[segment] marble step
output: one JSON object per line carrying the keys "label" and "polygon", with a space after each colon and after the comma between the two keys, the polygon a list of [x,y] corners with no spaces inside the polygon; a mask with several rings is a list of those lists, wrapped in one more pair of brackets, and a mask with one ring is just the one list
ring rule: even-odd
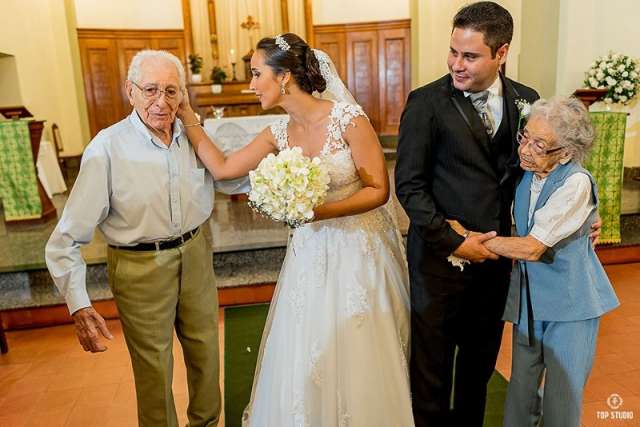
{"label": "marble step", "polygon": [[[220,288],[271,283],[276,282],[285,254],[285,247],[233,252],[218,253],[214,255],[213,262],[216,275],[216,286]],[[9,309],[41,307],[55,305],[64,304],[64,298],[59,294],[46,268],[25,271],[9,272],[0,274],[0,311]],[[107,279],[107,269],[105,263],[87,265],[87,287],[90,299],[94,301],[108,300],[112,298]]]}

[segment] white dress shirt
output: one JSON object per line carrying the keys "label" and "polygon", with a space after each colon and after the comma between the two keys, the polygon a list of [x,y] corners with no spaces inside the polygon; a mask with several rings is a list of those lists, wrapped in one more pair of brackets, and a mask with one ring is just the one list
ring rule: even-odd
{"label": "white dress shirt", "polygon": [[[198,227],[208,219],[212,211],[214,196],[214,182],[211,175],[200,164],[178,119],[174,124],[171,144],[167,146],[151,133],[134,110],[131,115],[112,126],[99,132],[86,148],[83,155],[79,174],[66,204],[62,215],[46,246],[45,255],[47,266],[58,289],[65,299],[71,313],[91,305],[86,289],[86,265],[80,253],[81,246],[91,241],[96,227],[100,229],[109,245],[126,246],[175,238]],[[249,191],[248,177],[237,180],[215,183],[215,188],[229,194]]]}
{"label": "white dress shirt", "polygon": [[571,235],[581,227],[595,206],[591,192],[591,181],[585,173],[575,173],[566,179],[563,185],[553,192],[543,207],[534,212],[534,208],[547,178],[540,179],[534,175],[531,184],[529,212],[529,223],[534,222],[530,235],[548,247],[552,247],[560,241]]}
{"label": "white dress shirt", "polygon": [[[487,106],[493,126],[493,137],[500,126],[503,115],[504,106],[503,97],[503,91],[502,82],[500,76],[498,75],[490,87],[486,89],[489,93],[487,101]],[[463,92],[465,97],[471,96],[472,92],[467,92]]]}

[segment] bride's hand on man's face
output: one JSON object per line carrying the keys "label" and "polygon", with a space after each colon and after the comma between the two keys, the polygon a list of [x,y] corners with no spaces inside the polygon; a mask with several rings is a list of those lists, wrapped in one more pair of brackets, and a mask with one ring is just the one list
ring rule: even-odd
{"label": "bride's hand on man's face", "polygon": [[178,107],[177,113],[177,117],[184,122],[185,118],[189,118],[190,116],[195,114],[192,109],[190,104],[189,97],[187,93],[183,93],[182,99]]}

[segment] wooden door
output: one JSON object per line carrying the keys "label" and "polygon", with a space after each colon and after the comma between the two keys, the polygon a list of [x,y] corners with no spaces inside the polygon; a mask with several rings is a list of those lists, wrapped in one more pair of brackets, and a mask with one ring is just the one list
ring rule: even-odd
{"label": "wooden door", "polygon": [[113,124],[130,114],[132,108],[128,100],[125,88],[129,64],[134,55],[139,51],[145,49],[157,49],[169,51],[178,57],[182,63],[186,64],[183,30],[117,30],[95,29],[78,29],[78,37],[80,46],[86,97],[92,137],[96,135],[100,130]]}
{"label": "wooden door", "polygon": [[123,117],[131,113],[132,107],[130,103],[126,92],[125,81],[127,78],[128,68],[134,55],[141,50],[152,48],[150,39],[138,38],[124,38],[122,39],[117,39],[119,72],[119,78],[121,79],[120,88]]}
{"label": "wooden door", "polygon": [[85,91],[89,115],[90,128],[92,137],[96,135],[98,131],[115,123],[123,116],[120,87],[121,81],[118,66],[118,59],[117,48],[113,39],[80,39],[79,41]]}
{"label": "wooden door", "polygon": [[328,53],[334,62],[340,76],[369,117],[374,128],[380,134],[397,134],[401,115],[410,87],[411,54],[410,39],[410,20],[400,20],[362,23],[321,25],[314,27],[315,46]]}

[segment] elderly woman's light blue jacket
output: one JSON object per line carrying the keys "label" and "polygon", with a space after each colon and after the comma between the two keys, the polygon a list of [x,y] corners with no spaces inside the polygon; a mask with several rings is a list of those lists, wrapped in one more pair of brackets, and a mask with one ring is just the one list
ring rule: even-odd
{"label": "elderly woman's light blue jacket", "polygon": [[[535,211],[543,207],[551,195],[564,184],[568,177],[576,173],[584,173],[590,177],[593,201],[596,207],[578,230],[546,251],[538,262],[516,261],[512,274],[509,292],[503,318],[515,324],[519,324],[520,300],[526,290],[527,277],[533,320],[552,321],[575,321],[596,318],[618,306],[619,302],[604,270],[596,255],[590,240],[591,225],[595,222],[598,204],[597,189],[592,175],[574,161],[555,168],[547,178],[536,204]],[[517,187],[514,203],[514,216],[517,235],[523,238],[530,233],[533,223],[529,224],[528,217],[532,172],[526,172]]]}

